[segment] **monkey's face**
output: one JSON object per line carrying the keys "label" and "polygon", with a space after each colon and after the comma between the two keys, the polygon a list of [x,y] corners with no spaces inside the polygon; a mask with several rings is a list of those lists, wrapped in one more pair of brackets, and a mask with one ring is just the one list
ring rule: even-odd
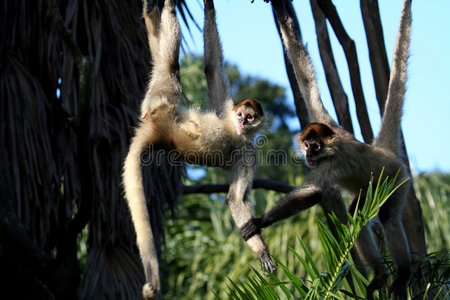
{"label": "monkey's face", "polygon": [[329,143],[335,134],[331,128],[324,124],[318,123],[310,123],[304,130],[297,139],[300,145],[300,150],[304,156],[306,162],[309,167],[314,168],[319,164],[321,160],[327,157],[333,153],[333,152],[329,146]]}
{"label": "monkey's face", "polygon": [[304,140],[301,145],[301,151],[303,154],[305,158],[307,165],[312,168],[316,167],[320,159],[323,155],[323,145],[321,141],[316,139],[313,139],[309,140]]}
{"label": "monkey's face", "polygon": [[[259,103],[253,100],[249,99],[244,99],[236,104],[233,110],[234,112],[233,121],[238,135],[245,134],[251,134],[256,132],[261,126],[263,122],[264,116],[262,112],[262,109]],[[258,107],[258,111],[254,109]]]}

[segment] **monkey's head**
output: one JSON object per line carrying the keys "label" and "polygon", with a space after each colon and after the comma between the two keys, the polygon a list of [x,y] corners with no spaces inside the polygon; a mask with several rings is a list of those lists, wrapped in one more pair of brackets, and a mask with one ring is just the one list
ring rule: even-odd
{"label": "monkey's head", "polygon": [[245,135],[254,134],[262,126],[264,119],[264,113],[261,104],[255,100],[247,98],[241,100],[234,105],[232,109],[233,114],[233,120],[237,134],[240,135],[244,134]]}
{"label": "monkey's head", "polygon": [[296,139],[299,143],[300,146],[300,150],[304,156],[306,162],[309,167],[314,168],[325,158],[330,156],[334,152],[331,147],[331,142],[334,136],[335,136],[335,132],[331,128],[324,124],[320,123],[311,123],[305,127],[305,128]]}

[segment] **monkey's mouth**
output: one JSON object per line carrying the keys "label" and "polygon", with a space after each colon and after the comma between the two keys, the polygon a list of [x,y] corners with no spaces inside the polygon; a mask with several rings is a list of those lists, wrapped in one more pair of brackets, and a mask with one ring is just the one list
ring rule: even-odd
{"label": "monkey's mouth", "polygon": [[307,165],[310,166],[315,166],[317,164],[316,160],[308,158],[306,158]]}
{"label": "monkey's mouth", "polygon": [[241,123],[237,125],[237,127],[241,132],[242,130],[242,132],[247,130],[247,125],[245,125]]}

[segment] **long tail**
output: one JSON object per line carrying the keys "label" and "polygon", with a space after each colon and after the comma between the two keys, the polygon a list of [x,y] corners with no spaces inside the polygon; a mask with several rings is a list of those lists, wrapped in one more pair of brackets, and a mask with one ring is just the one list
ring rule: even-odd
{"label": "long tail", "polygon": [[159,267],[149,215],[142,182],[141,163],[141,154],[148,145],[150,141],[149,136],[150,132],[146,131],[146,127],[141,125],[137,129],[130,146],[129,151],[124,164],[122,177],[125,193],[125,197],[128,203],[136,233],[137,242],[145,272],[146,281],[143,292],[145,298],[151,299],[160,291],[160,284]]}
{"label": "long tail", "polygon": [[404,98],[406,89],[407,71],[407,62],[409,55],[409,51],[411,27],[411,0],[405,0],[402,13],[394,51],[394,55],[391,70],[387,97],[380,131],[378,136],[373,145],[390,150],[397,154],[399,151],[399,139]]}

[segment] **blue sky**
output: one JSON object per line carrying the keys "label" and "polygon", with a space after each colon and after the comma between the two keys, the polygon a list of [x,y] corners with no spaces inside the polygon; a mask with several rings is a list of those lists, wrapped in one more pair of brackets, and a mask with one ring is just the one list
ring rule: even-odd
{"label": "blue sky", "polygon": [[[413,23],[408,76],[407,90],[402,127],[412,168],[417,172],[438,170],[450,172],[450,132],[450,34],[450,0],[434,0],[432,1],[412,1]],[[218,30],[221,36],[225,60],[238,66],[242,73],[267,79],[286,88],[288,99],[293,102],[283,60],[281,44],[274,24],[270,5],[261,0],[257,0],[252,4],[250,0],[216,0]],[[334,0],[336,7],[347,32],[356,44],[364,92],[374,133],[378,132],[380,124],[379,110],[376,100],[359,2],[355,0]],[[294,0],[293,2],[301,28],[303,40],[307,46],[315,66],[322,98],[329,112],[334,113],[318,51],[314,23],[309,2],[305,0]],[[388,58],[391,60],[403,1],[380,0],[379,4]],[[335,58],[343,85],[349,99],[351,111],[354,117],[355,108],[344,53],[329,26]],[[203,45],[201,32],[192,24],[191,37],[183,27],[186,41],[190,51],[201,54]],[[202,1],[189,1],[189,7],[201,28],[203,25],[203,14]],[[361,135],[357,131],[356,136],[361,140]],[[299,123],[291,124],[298,129]],[[354,118],[354,127],[358,128]]]}

